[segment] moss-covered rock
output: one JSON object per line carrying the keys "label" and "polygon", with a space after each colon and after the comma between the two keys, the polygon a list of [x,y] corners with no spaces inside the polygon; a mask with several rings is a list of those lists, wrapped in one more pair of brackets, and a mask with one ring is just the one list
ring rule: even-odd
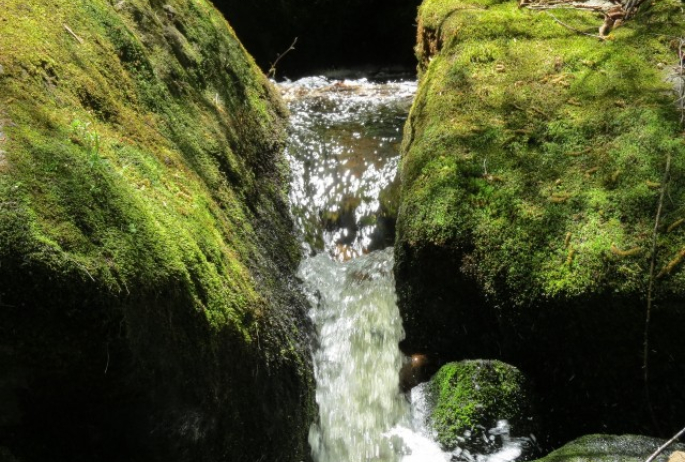
{"label": "moss-covered rock", "polygon": [[514,367],[498,361],[472,360],[445,364],[429,381],[427,397],[432,404],[430,416],[430,424],[437,434],[438,442],[446,449],[453,449],[458,445],[471,444],[482,445],[488,429],[496,428],[498,421],[507,420],[513,429],[513,436],[527,436],[534,431],[533,408],[530,388],[523,374]]}
{"label": "moss-covered rock", "polygon": [[[636,435],[588,435],[577,439],[541,458],[538,462],[643,462],[665,442],[660,439]],[[680,444],[675,444],[659,455],[655,460],[659,462],[664,462],[669,459],[669,455],[675,450],[682,450],[684,446]]]}
{"label": "moss-covered rock", "polygon": [[[515,2],[496,0],[426,0],[420,9],[418,54],[421,74],[420,88],[406,126],[401,171],[402,188],[396,248],[396,273],[400,308],[408,335],[402,346],[405,352],[435,352],[448,359],[488,357],[506,360],[533,378],[545,399],[551,426],[563,434],[577,435],[605,428],[637,432],[650,421],[643,377],[642,357],[651,257],[656,250],[654,301],[650,330],[649,383],[655,413],[674,427],[685,410],[685,402],[676,382],[685,375],[685,338],[679,330],[685,320],[685,275],[679,256],[685,243],[681,218],[685,216],[685,146],[674,95],[665,73],[678,62],[677,41],[685,18],[679,1],[662,1],[649,6],[602,41],[582,33],[596,34],[602,20],[584,10],[562,9],[548,12],[517,7]],[[662,185],[666,187],[655,250],[651,242]],[[670,157],[670,173],[664,185],[666,166]]]}
{"label": "moss-covered rock", "polygon": [[307,457],[306,436],[313,409],[312,378],[302,298],[291,289],[291,276],[300,256],[285,202],[288,174],[282,153],[285,137],[285,108],[219,13],[205,0],[142,1],[70,0],[24,2],[4,1],[0,40],[0,328],[0,442],[22,460],[300,460]]}

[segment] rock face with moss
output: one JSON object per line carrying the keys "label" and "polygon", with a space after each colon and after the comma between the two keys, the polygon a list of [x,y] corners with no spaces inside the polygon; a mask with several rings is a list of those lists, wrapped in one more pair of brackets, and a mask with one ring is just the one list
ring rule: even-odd
{"label": "rock face with moss", "polygon": [[[557,450],[552,452],[537,462],[643,462],[665,442],[656,438],[634,435],[599,435],[587,435],[569,443]],[[678,450],[682,451],[685,445],[676,444],[669,447],[667,451],[662,452],[655,460],[659,462],[666,462],[673,451]]]}
{"label": "rock face with moss", "polygon": [[[685,339],[680,328],[685,320],[685,272],[681,264],[685,239],[684,142],[672,83],[665,77],[678,61],[678,38],[684,18],[679,2],[663,1],[644,9],[602,41],[576,31],[596,34],[601,21],[584,10],[558,9],[552,15],[498,0],[426,0],[420,10],[417,52],[421,77],[419,91],[406,126],[401,169],[402,188],[396,248],[396,272],[400,308],[408,335],[402,346],[406,353],[438,353],[448,360],[473,357],[498,358],[516,366],[535,380],[548,414],[550,430],[562,438],[604,428],[637,432],[650,425],[643,370],[643,340],[649,286],[653,283],[649,346],[648,385],[655,414],[675,428],[685,407],[679,378],[685,376]],[[655,246],[652,237],[663,192]],[[655,271],[649,271],[654,254]]]}
{"label": "rock face with moss", "polygon": [[11,0],[2,4],[4,21],[0,23],[0,368],[0,444],[20,460],[306,460],[306,436],[313,409],[312,378],[302,300],[292,289],[291,276],[299,257],[285,200],[288,177],[283,155],[285,110],[222,16],[205,0],[142,1],[68,0],[26,2]]}
{"label": "rock face with moss", "polygon": [[514,367],[498,361],[483,361],[478,360],[449,363],[443,366],[431,379],[428,386],[428,398],[432,405],[430,424],[437,434],[437,440],[445,448],[450,450],[459,445],[462,449],[469,445],[480,453],[487,452],[486,448],[472,446],[482,446],[486,430],[497,426],[498,421],[507,420],[512,426],[516,435],[529,435],[532,431],[531,419],[533,414],[533,406],[530,394],[530,388],[523,374]]}

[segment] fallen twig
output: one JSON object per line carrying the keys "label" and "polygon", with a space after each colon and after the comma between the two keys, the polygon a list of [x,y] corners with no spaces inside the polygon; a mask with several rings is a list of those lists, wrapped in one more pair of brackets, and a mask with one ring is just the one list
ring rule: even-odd
{"label": "fallen twig", "polygon": [[84,40],[77,35],[68,25],[64,24],[63,25],[64,29],[71,35],[81,44],[85,43],[84,42]]}
{"label": "fallen twig", "polygon": [[585,5],[581,3],[573,3],[562,2],[558,3],[553,3],[539,4],[527,3],[522,5],[529,9],[538,10],[563,9],[572,9],[589,10],[594,12],[603,13],[609,8],[607,7],[601,6]]}
{"label": "fallen twig", "polygon": [[[658,275],[654,274],[656,265],[657,253],[657,241],[659,224],[665,195],[670,179],[671,151],[667,153],[666,163],[656,215],[651,247],[651,256],[647,297],[647,304],[645,316],[645,326],[643,342],[643,356],[644,382],[648,408],[655,425],[658,426],[651,402],[649,382],[649,356],[650,322],[653,301],[655,278],[669,274],[682,260],[685,255],[685,251],[681,251],[678,256],[666,265]],[[682,53],[685,46],[685,39],[680,38],[678,51],[679,59],[679,71],[682,73],[685,69],[685,64]],[[668,442],[650,457],[646,462],[650,462],[666,447],[685,432],[685,428],[672,439]],[[685,106],[681,105],[681,126],[685,125]],[[685,97],[685,82],[681,83],[679,98]],[[639,7],[640,3],[632,2],[635,8]]]}
{"label": "fallen twig", "polygon": [[652,405],[649,383],[649,355],[650,323],[653,304],[655,279],[658,277],[655,272],[657,257],[657,240],[659,232],[660,221],[662,212],[665,195],[670,178],[671,153],[668,151],[664,172],[655,220],[651,245],[651,253],[647,294],[647,304],[645,316],[645,326],[643,340],[643,377],[648,408],[655,426],[658,426]]}
{"label": "fallen twig", "polygon": [[597,38],[601,40],[606,40],[606,38],[599,35],[592,34],[588,33],[578,30],[567,24],[566,24],[560,20],[548,11],[545,11],[546,14],[550,16],[553,20],[561,25],[566,28],[570,30],[579,34],[584,35],[591,37]]}
{"label": "fallen twig", "polygon": [[685,428],[683,428],[675,435],[669,440],[661,446],[651,455],[649,457],[645,462],[651,462],[669,446],[685,433]]}
{"label": "fallen twig", "polygon": [[625,12],[624,19],[626,20],[632,17],[637,10],[638,10],[640,6],[646,0],[628,0],[623,6],[623,11]]}
{"label": "fallen twig", "polygon": [[91,280],[91,281],[95,282],[95,279],[84,265],[72,259],[72,262],[78,267],[84,271]]}

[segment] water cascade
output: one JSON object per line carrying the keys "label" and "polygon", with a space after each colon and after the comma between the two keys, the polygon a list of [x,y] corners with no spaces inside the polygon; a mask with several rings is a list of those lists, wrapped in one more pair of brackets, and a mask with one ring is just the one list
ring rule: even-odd
{"label": "water cascade", "polygon": [[291,133],[288,150],[288,157],[293,171],[290,197],[297,228],[301,230],[306,256],[325,251],[341,261],[392,245],[394,238],[394,222],[388,220],[383,198],[392,195],[398,165],[402,126],[409,110],[416,87],[414,80],[380,84],[363,80],[331,80],[320,77],[311,77],[279,85],[291,111]]}
{"label": "water cascade", "polygon": [[384,229],[382,196],[391,190],[398,166],[401,131],[415,88],[414,81],[379,84],[361,80],[336,81],[316,77],[281,84],[280,88],[290,106],[292,131],[288,154],[293,171],[291,198],[293,215],[302,234],[306,257],[299,270],[312,306],[310,315],[316,328],[317,340],[314,356],[319,420],[310,430],[310,444],[316,462],[421,462],[450,460],[429,437],[421,418],[412,420],[412,405],[398,388],[398,375],[403,359],[397,346],[404,333],[395,300],[392,249],[384,247],[391,243],[394,231],[390,223]]}
{"label": "water cascade", "polygon": [[311,77],[278,85],[291,110],[291,134],[288,149],[293,178],[290,197],[293,217],[301,233],[305,257],[299,271],[312,307],[310,316],[316,329],[314,359],[319,419],[310,429],[309,442],[316,462],[508,462],[520,457],[527,440],[509,437],[509,423],[500,421],[473,445],[468,434],[464,434],[464,447],[444,453],[434,441],[426,423],[427,407],[423,384],[414,388],[409,397],[399,391],[399,372],[404,360],[397,346],[404,334],[395,296],[392,245],[394,234],[393,200],[402,129],[416,88],[415,81],[376,83],[365,80],[332,80],[321,77]]}

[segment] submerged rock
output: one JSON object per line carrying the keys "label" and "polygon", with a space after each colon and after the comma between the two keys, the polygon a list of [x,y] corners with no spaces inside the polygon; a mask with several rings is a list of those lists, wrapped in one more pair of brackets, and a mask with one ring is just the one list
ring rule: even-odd
{"label": "submerged rock", "polygon": [[303,300],[291,278],[300,256],[286,202],[288,175],[284,154],[286,112],[279,98],[238,41],[228,24],[207,0],[176,0],[166,3],[137,0],[76,2],[62,1],[4,2],[0,41],[0,96],[0,282],[0,443],[21,460],[307,460],[307,431],[314,412],[312,375]]}
{"label": "submerged rock", "polygon": [[[666,82],[658,63],[678,64],[677,45],[671,37],[681,35],[683,13],[677,4],[665,2],[646,8],[603,41],[577,32],[595,33],[602,22],[586,11],[559,8],[551,15],[498,0],[426,0],[420,9],[418,54],[421,83],[405,129],[395,266],[399,303],[407,335],[401,347],[407,353],[431,351],[446,359],[499,358],[524,370],[540,389],[550,428],[560,441],[592,431],[641,432],[650,427],[650,405],[667,432],[679,424],[685,405],[679,378],[685,376],[685,338],[679,330],[685,321],[685,271],[682,264],[683,228],[678,226],[685,214],[685,146],[671,82]],[[648,353],[648,389],[646,394],[643,350],[649,281],[654,282]],[[655,248],[651,239],[660,202],[662,206]],[[649,269],[655,251],[655,272]]]}

